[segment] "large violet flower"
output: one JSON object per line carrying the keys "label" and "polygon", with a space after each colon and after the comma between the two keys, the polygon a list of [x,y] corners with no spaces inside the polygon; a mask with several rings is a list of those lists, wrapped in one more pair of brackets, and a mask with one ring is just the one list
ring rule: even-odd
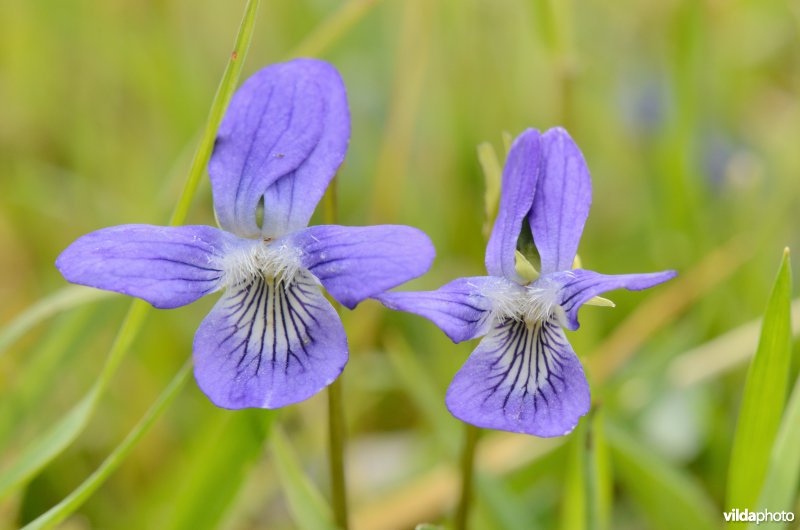
{"label": "large violet flower", "polygon": [[[513,142],[503,173],[499,212],[486,251],[486,267],[490,276],[457,279],[432,292],[390,292],[376,297],[390,308],[415,313],[431,320],[456,343],[486,335],[453,380],[446,397],[446,404],[455,417],[477,426],[543,436],[559,436],[569,433],[590,407],[589,387],[580,363],[561,329],[577,330],[577,309],[600,293],[619,288],[643,290],[674,277],[674,271],[610,276],[572,267],[591,202],[590,174],[580,151],[564,129],[555,128],[541,135],[537,130],[527,130]],[[518,246],[524,250],[532,237],[541,262],[540,276],[526,260],[517,261]]]}
{"label": "large violet flower", "polygon": [[332,297],[351,309],[362,300],[423,274],[430,266],[435,252],[428,238],[419,230],[404,226],[349,227],[329,225],[306,227],[314,210],[344,158],[351,133],[345,87],[336,69],[318,60],[302,59],[266,67],[247,80],[234,96],[220,129],[209,167],[216,214],[222,230],[206,226],[163,227],[147,225],[125,225],[102,229],[79,238],[59,256],[56,265],[68,281],[139,297],[159,308],[177,308],[223,288],[225,292],[199,327],[194,340],[195,376],[200,387],[217,406],[234,409],[248,407],[276,408],[304,400],[330,384],[341,373],[348,358],[347,339],[340,319],[319,288],[320,282]]}

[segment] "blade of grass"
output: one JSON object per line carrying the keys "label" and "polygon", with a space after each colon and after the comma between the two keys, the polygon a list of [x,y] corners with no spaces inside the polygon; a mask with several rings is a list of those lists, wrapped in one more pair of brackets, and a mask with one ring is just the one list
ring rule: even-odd
{"label": "blade of grass", "polygon": [[4,354],[10,346],[30,329],[47,319],[61,312],[102,299],[110,297],[112,293],[80,286],[70,285],[59,290],[39,300],[4,326],[0,334],[0,357]]}
{"label": "blade of grass", "polygon": [[[759,511],[766,510],[771,512],[784,511],[792,511],[798,490],[798,479],[800,475],[800,410],[800,378],[798,378],[793,391],[772,450],[768,474],[761,492],[758,505]],[[783,524],[772,522],[768,522],[758,528],[784,528]],[[756,528],[751,524],[751,528]]]}
{"label": "blade of grass", "polygon": [[141,438],[176,396],[184,384],[188,381],[191,370],[191,362],[187,361],[178,373],[135,427],[104,461],[96,471],[91,475],[77,488],[58,504],[24,527],[24,530],[40,530],[52,528],[62,521],[83,504],[105,481],[122,463]]}
{"label": "blade of grass", "polygon": [[285,493],[288,505],[294,520],[300,530],[333,530],[337,528],[333,521],[332,511],[322,495],[306,477],[286,436],[280,428],[274,428],[270,441],[271,451],[274,456],[273,460]]}
{"label": "blade of grass", "polygon": [[625,488],[625,492],[630,495],[643,511],[649,522],[651,528],[662,530],[687,529],[700,530],[718,530],[719,515],[703,490],[684,473],[668,464],[633,439],[620,428],[607,423],[606,432],[616,472]]}
{"label": "blade of grass", "polygon": [[590,429],[587,439],[588,450],[589,506],[588,514],[589,518],[588,528],[592,530],[607,530],[611,528],[611,519],[613,504],[613,483],[611,457],[605,433],[605,422],[603,409],[596,409],[593,414],[590,421]]}
{"label": "blade of grass", "polygon": [[28,352],[25,364],[15,371],[15,384],[4,388],[7,392],[0,401],[0,448],[5,451],[10,440],[27,429],[26,420],[40,417],[37,413],[38,407],[43,406],[53,381],[64,367],[68,352],[73,350],[86,339],[86,328],[94,321],[92,307],[86,307],[58,316],[43,334],[43,340]]}
{"label": "blade of grass", "polygon": [[780,422],[785,402],[791,356],[791,332],[790,315],[791,277],[789,253],[787,248],[784,253],[780,268],[765,311],[761,334],[756,352],[748,371],[734,439],[728,474],[726,508],[754,509],[766,474],[771,450]]}
{"label": "blade of grass", "polygon": [[565,530],[583,530],[587,528],[588,517],[587,508],[588,500],[587,496],[588,488],[586,472],[587,468],[586,447],[587,436],[586,422],[581,422],[569,438],[568,456],[564,484],[560,517],[560,529]]}
{"label": "blade of grass", "polygon": [[278,415],[277,411],[265,411],[258,408],[233,412],[215,409],[215,421],[201,434],[201,438],[187,459],[176,471],[174,480],[169,482],[172,492],[159,492],[170,495],[169,502],[172,508],[170,521],[163,525],[159,525],[160,530],[212,530],[220,527],[220,522],[242,486],[248,471],[263,453],[264,445],[271,432],[273,424]]}
{"label": "blade of grass", "polygon": [[[29,446],[22,456],[0,476],[0,499],[29,480],[74,441],[84,429],[92,415],[96,404],[115,372],[119,364],[143,325],[150,306],[142,300],[135,300],[131,304],[108,355],[106,362],[95,384],[64,418]],[[201,141],[192,163],[186,183],[170,220],[170,225],[178,225],[185,220],[194,195],[212,151],[217,129],[230,99],[237,85],[246,53],[251,40],[259,0],[249,0],[237,36],[235,45],[214,98]]]}

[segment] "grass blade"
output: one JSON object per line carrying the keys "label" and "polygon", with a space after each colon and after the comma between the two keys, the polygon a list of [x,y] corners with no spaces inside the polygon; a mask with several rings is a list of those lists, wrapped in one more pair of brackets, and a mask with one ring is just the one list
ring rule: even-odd
{"label": "grass blade", "polygon": [[586,459],[586,427],[585,422],[581,422],[572,434],[568,443],[568,453],[565,474],[563,499],[560,517],[560,529],[565,530],[586,530],[588,518],[587,513],[587,502]]}
{"label": "grass blade", "polygon": [[[800,377],[796,383],[773,448],[768,473],[760,497],[758,505],[759,510],[767,510],[771,512],[784,511],[792,511],[795,506],[794,501],[797,495],[798,487],[798,478],[800,478],[800,444]],[[757,528],[784,528],[783,523],[767,522]]]}
{"label": "grass blade", "polygon": [[[128,349],[140,330],[150,307],[145,301],[134,300],[124,319],[98,380],[86,395],[65,417],[28,448],[19,460],[0,476],[0,499],[29,480],[76,439],[88,423],[99,399]],[[213,101],[201,142],[194,157],[186,183],[170,220],[170,225],[180,225],[187,216],[191,202],[211,154],[217,130],[228,103],[237,85],[246,53],[251,40],[259,0],[249,0],[237,36],[236,43]]]}
{"label": "grass blade", "polygon": [[104,461],[98,469],[67,497],[44,514],[24,527],[24,530],[39,530],[52,528],[71,514],[86,501],[120,465],[142,437],[171,402],[188,379],[191,371],[191,362],[186,362],[182,368],[139,422],[123,441]]}
{"label": "grass blade", "polygon": [[[220,527],[220,522],[244,483],[248,471],[263,453],[265,442],[270,435],[273,422],[278,415],[276,411],[268,411],[260,409],[249,409],[240,411],[214,410],[215,417],[208,428],[199,433],[199,440],[186,461],[176,468],[173,480],[169,480],[158,493],[160,499],[169,498],[171,516],[168,523],[158,526],[162,530],[212,530]],[[142,526],[146,526],[147,520],[141,520]]]}
{"label": "grass blade", "polygon": [[688,529],[699,530],[718,530],[719,515],[703,490],[685,474],[669,465],[620,429],[607,423],[606,432],[616,472],[626,491],[642,509],[652,528],[660,530]]}
{"label": "grass blade", "polygon": [[112,293],[80,286],[70,285],[55,292],[38,301],[21,313],[4,327],[0,333],[0,357],[4,354],[11,345],[33,327],[48,318],[63,311],[109,297]]}
{"label": "grass blade", "polygon": [[789,253],[786,248],[779,271],[766,308],[757,350],[748,371],[730,459],[726,508],[754,509],[765,478],[771,450],[780,422],[785,403],[791,352],[791,320],[790,315],[791,293],[791,277]]}
{"label": "grass blade", "polygon": [[271,448],[274,462],[287,499],[288,505],[299,530],[335,530],[331,508],[325,501],[322,495],[306,477],[289,442],[282,430],[274,428],[271,438]]}

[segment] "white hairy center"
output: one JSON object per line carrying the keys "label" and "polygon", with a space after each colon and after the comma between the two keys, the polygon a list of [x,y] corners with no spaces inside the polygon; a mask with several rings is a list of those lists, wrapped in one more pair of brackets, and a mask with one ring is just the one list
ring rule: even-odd
{"label": "white hairy center", "polygon": [[545,321],[555,314],[560,317],[563,312],[558,302],[559,285],[545,278],[541,278],[527,285],[521,285],[506,281],[498,281],[497,284],[483,290],[482,294],[491,301],[492,311],[498,320],[512,319],[526,322],[528,324]]}
{"label": "white hairy center", "polygon": [[303,269],[301,261],[302,251],[283,243],[273,243],[261,240],[229,249],[221,260],[225,286],[229,287],[248,282],[260,275],[290,284]]}

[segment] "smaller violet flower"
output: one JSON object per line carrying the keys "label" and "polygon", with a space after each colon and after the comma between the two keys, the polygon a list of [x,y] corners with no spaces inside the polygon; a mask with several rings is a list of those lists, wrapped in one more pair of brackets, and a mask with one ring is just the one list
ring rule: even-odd
{"label": "smaller violet flower", "polygon": [[[339,316],[320,291],[320,283],[334,299],[351,309],[361,301],[425,273],[435,256],[431,241],[419,230],[405,226],[350,227],[330,225],[306,227],[316,206],[343,161],[350,137],[350,120],[345,88],[336,69],[319,60],[301,59],[264,68],[247,80],[234,96],[220,128],[209,167],[215,210],[221,229],[207,226],[162,227],[147,225],[125,225],[101,229],[79,238],[60,255],[55,264],[68,281],[142,298],[158,308],[177,308],[219,290],[226,290],[197,330],[194,340],[195,377],[202,391],[219,407],[234,409],[249,407],[276,408],[308,399],[337,378],[348,359],[347,339]],[[263,223],[259,219],[259,208],[263,207]]]}
{"label": "smaller violet flower", "polygon": [[[590,409],[589,387],[581,365],[562,329],[578,330],[577,310],[597,295],[615,289],[642,290],[674,278],[674,270],[649,274],[607,275],[572,267],[591,202],[591,182],[588,169],[580,151],[565,130],[556,128],[543,133],[530,129],[519,136],[512,145],[503,171],[499,210],[486,251],[486,266],[489,276],[460,278],[430,292],[389,292],[376,297],[389,308],[418,314],[432,321],[456,343],[486,335],[451,382],[445,403],[454,416],[476,426],[548,437],[566,435]],[[541,275],[524,277],[517,271],[534,270],[531,266],[519,267],[516,256],[522,230],[531,235],[541,262]]]}

